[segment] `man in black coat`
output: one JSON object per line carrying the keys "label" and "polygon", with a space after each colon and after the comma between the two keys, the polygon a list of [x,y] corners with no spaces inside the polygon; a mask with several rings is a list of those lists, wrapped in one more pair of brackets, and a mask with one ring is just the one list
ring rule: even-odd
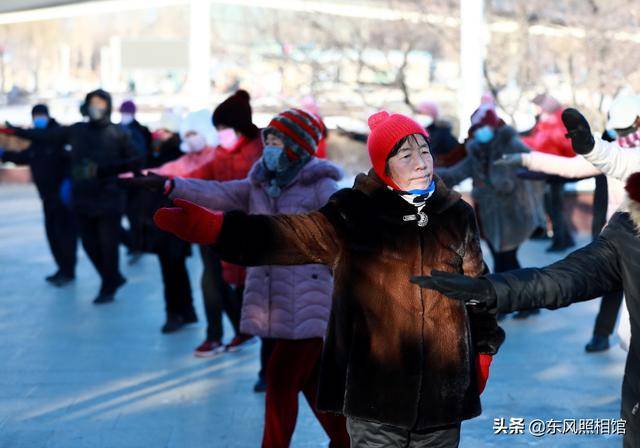
{"label": "man in black coat", "polygon": [[117,183],[117,174],[138,169],[141,165],[142,159],[136,152],[127,133],[119,126],[112,123],[110,119],[112,103],[110,94],[99,88],[87,94],[81,109],[83,115],[88,116],[88,121],[50,129],[25,129],[10,127],[15,135],[36,142],[44,142],[70,145],[73,207],[76,215],[83,247],[100,276],[102,281],[101,288],[93,303],[99,304],[113,302],[116,292],[127,280],[120,274],[118,249],[119,243],[120,221],[125,205],[126,194]]}
{"label": "man in black coat", "polygon": [[[555,309],[599,297],[623,289],[630,316],[631,330],[631,339],[622,388],[621,416],[626,422],[624,448],[640,447],[640,344],[634,339],[640,332],[640,172],[629,177],[626,188],[629,196],[625,209],[615,214],[599,236],[590,244],[574,252],[564,259],[546,267],[521,269],[475,278],[457,274],[433,271],[430,276],[413,277],[411,281],[425,288],[436,290],[453,299],[461,300],[470,305],[506,312],[544,308]],[[569,109],[562,115],[575,151],[580,154],[588,153],[595,146],[586,120],[575,110]]]}
{"label": "man in black coat", "polygon": [[[2,152],[2,162],[11,162],[17,165],[29,165],[34,183],[42,200],[46,234],[50,249],[58,268],[54,274],[45,279],[56,286],[62,286],[73,281],[75,276],[77,237],[75,218],[69,204],[70,194],[70,161],[69,153],[64,149],[64,145],[58,142],[40,141],[34,141],[26,150],[18,152]],[[43,104],[37,104],[32,109],[32,118],[35,129],[54,129],[60,127],[54,118],[50,117],[48,107]]]}
{"label": "man in black coat", "polygon": [[[143,209],[147,206],[144,203],[145,195],[141,191],[133,189],[128,189],[125,210],[125,214],[129,223],[129,229],[121,228],[121,240],[128,249],[129,259],[129,264],[135,264],[139,259],[143,252]],[[137,109],[135,103],[131,100],[126,100],[121,105],[119,109],[121,116],[120,126],[127,132],[132,143],[137,152],[138,156],[142,158],[144,167],[146,167],[151,156],[151,149],[152,137],[151,133],[147,127],[138,122],[136,118],[136,113]]]}

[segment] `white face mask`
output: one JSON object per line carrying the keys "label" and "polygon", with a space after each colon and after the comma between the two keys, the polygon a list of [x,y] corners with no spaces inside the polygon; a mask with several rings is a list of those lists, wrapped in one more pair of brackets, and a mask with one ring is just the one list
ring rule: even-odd
{"label": "white face mask", "polygon": [[126,125],[124,126],[128,125],[133,122],[134,118],[133,114],[127,113],[121,113],[121,124]]}
{"label": "white face mask", "polygon": [[197,134],[192,134],[184,139],[180,145],[180,150],[185,153],[193,153],[202,151],[206,146],[206,140],[203,135]]}

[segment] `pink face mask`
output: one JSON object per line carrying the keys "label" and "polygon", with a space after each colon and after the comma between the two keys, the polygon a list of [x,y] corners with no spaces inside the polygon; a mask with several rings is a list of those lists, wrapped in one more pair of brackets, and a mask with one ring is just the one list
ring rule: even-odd
{"label": "pink face mask", "polygon": [[219,143],[222,148],[228,151],[233,150],[236,146],[239,139],[235,131],[231,128],[227,128],[218,132]]}

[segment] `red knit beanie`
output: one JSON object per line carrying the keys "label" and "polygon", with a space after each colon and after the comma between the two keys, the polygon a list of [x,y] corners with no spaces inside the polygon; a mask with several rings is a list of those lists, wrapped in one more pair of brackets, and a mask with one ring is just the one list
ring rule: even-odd
{"label": "red knit beanie", "polygon": [[379,111],[370,116],[368,120],[368,124],[371,131],[367,143],[370,159],[375,173],[389,186],[397,190],[401,190],[386,173],[385,170],[387,159],[392,149],[399,141],[408,136],[414,134],[418,134],[422,135],[428,140],[429,134],[422,126],[412,119],[406,116],[399,114],[390,114],[385,111]]}

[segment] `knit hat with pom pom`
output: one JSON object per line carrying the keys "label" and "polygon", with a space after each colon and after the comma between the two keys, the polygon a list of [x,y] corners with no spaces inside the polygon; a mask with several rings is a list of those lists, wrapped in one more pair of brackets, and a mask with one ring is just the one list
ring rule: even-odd
{"label": "knit hat with pom pom", "polygon": [[224,126],[235,129],[250,139],[254,138],[259,135],[259,130],[252,120],[252,109],[250,103],[250,94],[244,90],[239,90],[218,105],[214,111],[212,118],[214,126]]}
{"label": "knit hat with pom pom", "polygon": [[386,173],[386,164],[388,156],[394,147],[399,141],[408,136],[414,134],[420,134],[429,140],[429,134],[422,126],[412,119],[406,116],[399,114],[390,114],[385,111],[379,111],[370,116],[368,120],[368,125],[371,131],[367,141],[368,150],[370,158],[374,171],[383,182],[395,190],[401,190]]}

